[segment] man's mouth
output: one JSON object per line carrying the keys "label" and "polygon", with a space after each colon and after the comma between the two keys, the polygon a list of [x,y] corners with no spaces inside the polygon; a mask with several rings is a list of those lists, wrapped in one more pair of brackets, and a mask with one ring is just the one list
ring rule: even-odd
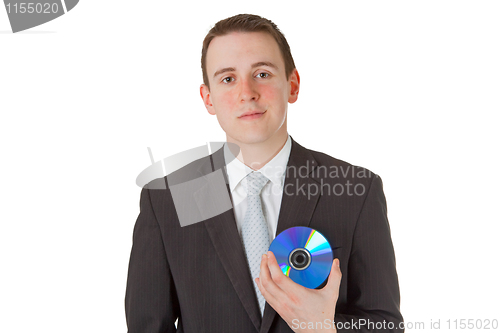
{"label": "man's mouth", "polygon": [[252,119],[257,118],[263,115],[266,111],[248,111],[239,116],[239,118],[244,119]]}

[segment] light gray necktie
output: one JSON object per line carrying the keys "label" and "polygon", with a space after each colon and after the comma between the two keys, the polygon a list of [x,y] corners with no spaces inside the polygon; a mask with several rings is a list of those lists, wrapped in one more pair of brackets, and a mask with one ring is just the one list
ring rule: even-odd
{"label": "light gray necktie", "polygon": [[262,189],[269,180],[261,172],[253,172],[247,175],[247,195],[248,207],[244,219],[242,227],[242,238],[253,282],[262,315],[264,311],[265,300],[255,282],[255,278],[259,277],[261,260],[262,255],[267,253],[270,244],[267,224],[264,217],[262,207],[260,194]]}

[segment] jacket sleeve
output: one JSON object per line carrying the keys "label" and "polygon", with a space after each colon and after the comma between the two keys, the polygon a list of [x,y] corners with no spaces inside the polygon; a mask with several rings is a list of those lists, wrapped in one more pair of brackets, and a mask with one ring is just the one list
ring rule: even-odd
{"label": "jacket sleeve", "polygon": [[179,314],[179,308],[175,289],[166,255],[160,228],[151,203],[151,190],[143,188],[141,193],[140,206],[140,212],[134,228],[133,237],[133,244],[130,257],[125,300],[125,307],[126,319],[129,333],[165,333],[176,332],[175,322]]}
{"label": "jacket sleeve", "polygon": [[400,299],[399,286],[394,252],[387,215],[387,207],[381,177],[374,175],[355,227],[351,252],[348,266],[347,297],[348,303],[344,309],[343,313],[336,313],[335,318],[338,332],[403,332],[403,318],[400,312]]}

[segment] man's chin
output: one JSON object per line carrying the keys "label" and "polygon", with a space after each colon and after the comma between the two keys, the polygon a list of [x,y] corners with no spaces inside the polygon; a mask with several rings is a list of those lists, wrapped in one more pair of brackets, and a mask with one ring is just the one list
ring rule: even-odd
{"label": "man's chin", "polygon": [[245,134],[240,134],[233,137],[229,137],[227,138],[229,142],[233,142],[237,144],[239,143],[241,144],[250,145],[263,143],[269,140],[269,135],[254,133],[247,133]]}

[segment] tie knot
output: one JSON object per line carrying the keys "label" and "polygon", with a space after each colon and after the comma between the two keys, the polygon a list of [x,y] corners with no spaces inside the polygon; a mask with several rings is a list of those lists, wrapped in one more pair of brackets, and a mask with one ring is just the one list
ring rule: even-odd
{"label": "tie knot", "polygon": [[259,195],[262,189],[269,180],[266,176],[259,172],[251,172],[251,173],[247,175],[247,191],[249,196],[252,195]]}

